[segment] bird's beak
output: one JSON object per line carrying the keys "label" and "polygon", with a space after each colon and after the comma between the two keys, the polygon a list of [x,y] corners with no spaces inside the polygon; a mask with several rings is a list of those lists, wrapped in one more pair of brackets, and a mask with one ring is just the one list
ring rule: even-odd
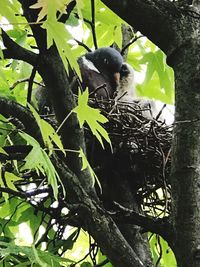
{"label": "bird's beak", "polygon": [[118,72],[114,73],[114,79],[117,85],[119,85],[120,75],[120,74],[121,73]]}

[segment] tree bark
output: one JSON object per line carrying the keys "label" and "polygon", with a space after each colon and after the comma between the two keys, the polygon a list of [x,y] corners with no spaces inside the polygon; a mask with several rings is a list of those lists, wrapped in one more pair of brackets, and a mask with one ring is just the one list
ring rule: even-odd
{"label": "tree bark", "polygon": [[174,250],[180,267],[187,267],[189,262],[191,267],[200,266],[199,256],[200,250],[200,233],[199,229],[200,211],[200,141],[200,58],[199,54],[200,48],[199,41],[200,39],[200,35],[198,40],[191,40],[191,42],[187,49],[182,50],[174,68],[176,80],[176,122],[174,128],[173,151],[172,180],[173,211],[172,216],[176,235],[174,245]]}

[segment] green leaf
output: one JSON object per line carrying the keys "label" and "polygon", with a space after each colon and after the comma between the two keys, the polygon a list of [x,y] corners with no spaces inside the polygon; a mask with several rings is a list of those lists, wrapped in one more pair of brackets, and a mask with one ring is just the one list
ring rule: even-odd
{"label": "green leaf", "polygon": [[[4,57],[2,47],[0,47],[0,59],[4,59]],[[3,44],[2,35],[2,30],[0,27],[0,40]]]}
{"label": "green leaf", "polygon": [[81,158],[82,162],[82,167],[81,171],[82,170],[88,169],[90,173],[93,180],[93,187],[95,182],[96,181],[99,186],[99,187],[101,191],[101,185],[99,180],[97,176],[90,165],[82,149],[80,149],[79,152],[79,157]]}
{"label": "green leaf", "polygon": [[82,128],[84,123],[86,122],[89,126],[92,132],[96,137],[99,141],[101,144],[103,148],[104,146],[102,139],[102,136],[111,146],[111,142],[107,132],[101,125],[100,123],[104,123],[108,122],[108,119],[100,113],[100,111],[89,106],[88,101],[89,93],[87,88],[82,94],[79,90],[78,102],[78,106],[72,110],[77,114],[77,115],[79,122],[81,128]]}
{"label": "green leaf", "polygon": [[82,267],[92,267],[92,264],[88,262],[84,262],[79,266]]}
{"label": "green leaf", "polygon": [[47,30],[47,44],[49,49],[53,44],[55,42],[57,48],[60,56],[65,67],[66,71],[68,71],[68,62],[69,60],[71,67],[75,69],[76,73],[81,77],[79,66],[73,54],[70,46],[68,43],[72,38],[64,24],[57,21],[56,15],[54,7],[54,3],[52,0],[48,2],[48,9],[47,20],[43,23],[42,27]]}
{"label": "green leaf", "polygon": [[4,202],[4,204],[0,206],[0,218],[4,218],[9,217],[13,214],[16,209],[16,207],[20,204],[20,200],[17,198],[12,198],[11,200],[10,198],[8,202]]}
{"label": "green leaf", "polygon": [[157,50],[154,52],[150,52],[146,53],[140,61],[140,64],[147,64],[147,68],[145,78],[143,84],[138,86],[138,90],[141,94],[142,95],[147,96],[151,98],[159,99],[164,102],[170,104],[172,104],[174,99],[174,81],[173,72],[171,68],[166,65],[166,57],[162,51],[161,50]]}
{"label": "green leaf", "polygon": [[114,34],[113,32],[114,36],[114,42],[119,46],[117,47],[122,47],[122,32],[121,25],[117,26],[115,26],[114,29]]}
{"label": "green leaf", "polygon": [[[45,252],[35,248],[34,246],[30,247],[24,246],[19,246],[9,242],[4,242],[0,241],[0,253],[6,263],[6,258],[10,255],[23,257],[25,261],[26,257],[28,265],[32,264],[32,266],[50,267],[54,267],[69,266],[69,263],[73,263],[73,261],[68,259],[57,256],[52,254],[48,252]],[[20,264],[14,266],[19,266],[17,267],[23,266],[22,263],[18,263]]]}
{"label": "green leaf", "polygon": [[25,163],[21,170],[27,170],[34,169],[38,172],[41,172],[42,174],[47,176],[48,182],[52,187],[55,199],[57,199],[58,191],[58,186],[57,179],[59,179],[58,173],[56,171],[54,166],[48,156],[46,152],[41,148],[39,144],[34,138],[27,134],[21,132],[20,134],[22,138],[26,140],[29,145],[33,146],[31,152],[27,155],[25,159]]}
{"label": "green leaf", "polygon": [[[37,3],[34,4],[30,6],[30,8],[35,9],[40,9],[40,13],[39,11],[37,22],[42,20],[48,13],[52,14],[53,13],[57,14],[55,13],[58,11],[62,13],[66,13],[66,5],[71,1],[69,0],[53,0],[55,1],[49,0],[37,0]],[[52,1],[54,4],[55,5],[51,5]]]}
{"label": "green leaf", "polygon": [[65,156],[66,152],[65,151],[60,137],[52,126],[46,121],[40,118],[40,117],[36,110],[30,104],[28,105],[39,126],[43,139],[44,142],[50,152],[52,152],[54,147],[53,143],[53,141],[56,145],[63,153]]}
{"label": "green leaf", "polygon": [[18,1],[14,0],[9,1],[7,0],[1,0],[0,3],[0,14],[8,20],[11,24],[14,23],[16,27],[17,26],[18,20],[16,16],[14,15],[17,13],[19,13],[20,6]]}
{"label": "green leaf", "polygon": [[5,175],[6,182],[9,188],[13,190],[17,190],[17,189],[14,184],[15,182],[21,180],[22,178],[17,176],[13,173],[7,172],[6,170]]}
{"label": "green leaf", "polygon": [[[150,241],[150,245],[153,257],[154,262],[158,262],[157,261],[160,255],[161,250],[162,252],[162,256],[160,262],[158,266],[161,267],[176,267],[177,265],[175,257],[173,252],[169,246],[168,246],[167,242],[163,240],[160,236],[156,236],[155,234],[151,237]],[[158,243],[158,237],[159,239],[160,246]]]}
{"label": "green leaf", "polygon": [[[21,180],[21,178],[17,176],[13,173],[7,172],[5,172],[5,178],[8,189],[9,188],[15,191],[17,191],[17,189],[14,184],[14,182]],[[4,192],[3,195],[5,199],[6,202],[8,200],[9,194]],[[3,187],[5,187],[1,177],[1,174],[0,176],[0,185]]]}
{"label": "green leaf", "polygon": [[0,148],[0,152],[1,154],[8,155],[6,151],[1,147]]}
{"label": "green leaf", "polygon": [[76,0],[76,5],[79,17],[79,18],[83,20],[82,12],[83,6],[84,8],[83,0]]}

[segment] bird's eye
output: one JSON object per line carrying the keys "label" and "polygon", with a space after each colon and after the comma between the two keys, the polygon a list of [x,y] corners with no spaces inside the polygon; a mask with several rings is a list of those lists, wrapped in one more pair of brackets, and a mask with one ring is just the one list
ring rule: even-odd
{"label": "bird's eye", "polygon": [[126,71],[127,69],[128,68],[124,65],[122,65],[121,70],[122,71]]}
{"label": "bird's eye", "polygon": [[105,58],[104,60],[104,64],[108,65],[109,63],[108,59]]}

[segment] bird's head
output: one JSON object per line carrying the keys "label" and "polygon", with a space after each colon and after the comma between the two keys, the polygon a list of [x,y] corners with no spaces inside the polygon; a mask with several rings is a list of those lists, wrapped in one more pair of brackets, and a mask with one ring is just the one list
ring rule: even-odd
{"label": "bird's head", "polygon": [[109,78],[117,83],[119,82],[120,75],[119,73],[121,69],[123,61],[123,59],[121,55],[118,51],[113,48],[109,47],[102,47],[104,48],[100,48],[92,52],[90,52],[85,55],[86,59],[90,60],[100,72],[101,73],[107,75]]}
{"label": "bird's head", "polygon": [[134,77],[134,70],[130,64],[124,62],[122,65],[120,72],[120,78],[119,85],[117,89],[118,93],[119,98],[120,97],[126,92],[126,94],[123,98],[122,100],[124,101],[131,102],[130,100],[134,98],[136,98],[137,94],[136,93]]}
{"label": "bird's head", "polygon": [[122,80],[129,79],[134,80],[134,71],[132,67],[132,66],[127,63],[123,63],[121,67],[120,74],[120,80]]}

